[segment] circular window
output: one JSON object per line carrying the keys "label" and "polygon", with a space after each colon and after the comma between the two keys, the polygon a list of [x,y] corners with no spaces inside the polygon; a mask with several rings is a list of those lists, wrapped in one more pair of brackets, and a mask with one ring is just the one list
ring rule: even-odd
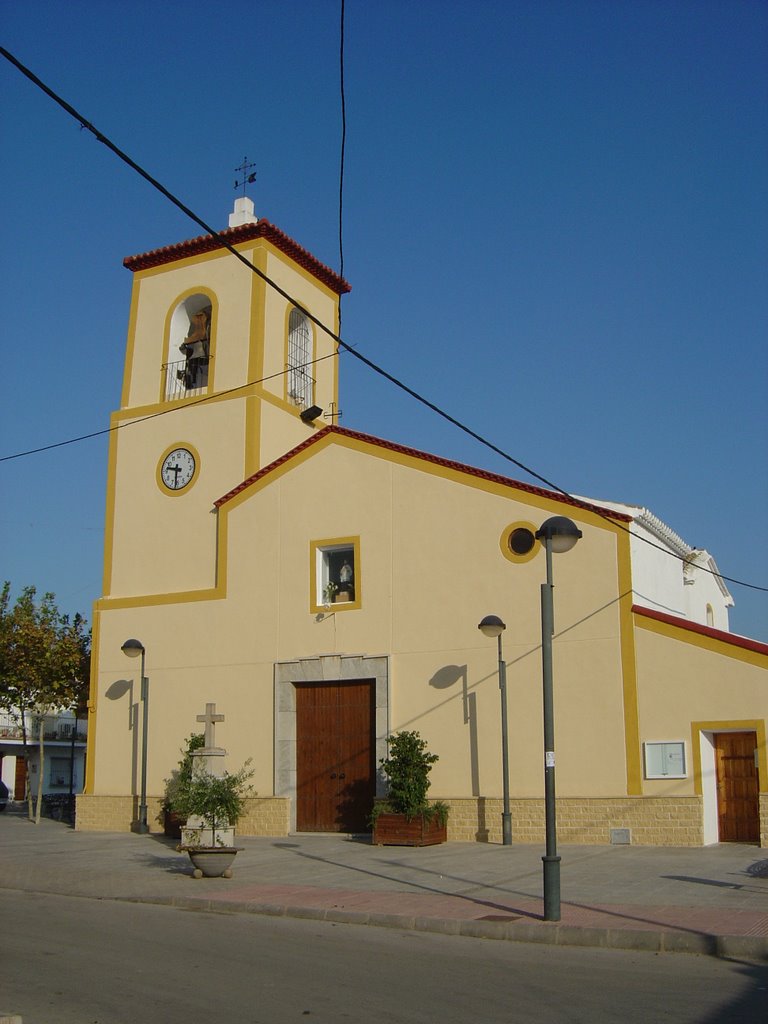
{"label": "circular window", "polygon": [[528,554],[535,544],[535,537],[531,530],[523,527],[516,527],[510,534],[508,540],[508,545],[513,554],[520,556]]}
{"label": "circular window", "polygon": [[533,524],[525,522],[518,522],[510,525],[503,532],[500,539],[500,546],[503,556],[514,562],[525,562],[534,557],[538,549],[535,533],[537,528]]}

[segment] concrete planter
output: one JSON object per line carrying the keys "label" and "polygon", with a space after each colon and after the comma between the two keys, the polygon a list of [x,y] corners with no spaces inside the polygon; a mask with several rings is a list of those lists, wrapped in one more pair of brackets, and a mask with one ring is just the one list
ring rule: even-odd
{"label": "concrete planter", "polygon": [[233,876],[231,866],[240,848],[231,847],[203,848],[193,848],[186,849],[194,868],[193,873],[193,878],[210,877],[222,877],[229,878]]}
{"label": "concrete planter", "polygon": [[182,849],[193,848],[232,848],[234,844],[235,828],[231,827],[217,828],[214,833],[211,828],[201,827],[196,827],[185,825],[180,828],[181,845]]}

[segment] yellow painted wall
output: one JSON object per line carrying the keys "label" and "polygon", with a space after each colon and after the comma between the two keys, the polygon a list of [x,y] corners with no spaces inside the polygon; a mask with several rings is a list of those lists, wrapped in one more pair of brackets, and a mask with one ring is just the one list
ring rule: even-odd
{"label": "yellow painted wall", "polygon": [[[248,344],[251,336],[249,316],[254,275],[231,254],[219,251],[134,273],[133,305],[129,330],[122,407],[133,408],[156,404],[161,396],[160,365],[165,362],[183,359],[177,348],[169,350],[168,318],[183,297],[199,291],[211,295],[215,305],[212,333],[217,391],[247,383]],[[253,250],[245,250],[244,254],[250,257]]]}
{"label": "yellow painted wall", "polygon": [[[759,740],[761,722],[764,737],[768,720],[768,657],[724,642],[679,629],[638,615],[636,639],[639,684],[640,733],[642,742],[685,741],[689,771],[686,779],[656,780],[644,779],[643,791],[649,795],[687,794],[695,792],[694,759],[696,742],[694,723],[709,722],[713,731],[730,729],[735,721],[756,723]],[[762,792],[768,787],[768,759],[764,743],[759,755],[759,771]]]}
{"label": "yellow painted wall", "polygon": [[[433,771],[433,793],[459,797],[498,794],[502,786],[496,644],[480,635],[476,625],[485,614],[500,614],[508,624],[503,643],[508,670],[512,788],[517,796],[540,796],[543,786],[541,717],[540,587],[545,571],[543,552],[521,566],[501,557],[498,540],[506,525],[520,519],[539,521],[564,510],[555,501],[539,498],[333,435],[224,505],[219,514],[220,557],[226,559],[226,573],[219,571],[220,599],[124,608],[102,603],[94,794],[127,792],[136,757],[128,712],[130,693],[110,701],[106,691],[139,668],[123,656],[119,646],[131,635],[145,643],[150,686],[149,791],[156,794],[178,759],[179,747],[209,700],[227,717],[216,738],[228,749],[232,767],[254,756],[256,791],[269,796],[273,785],[273,663],[332,653],[390,655],[391,728],[418,729],[441,759]],[[573,551],[554,558],[556,621],[555,659],[558,787],[560,795],[617,795],[626,791],[615,533],[611,527],[587,513],[575,516],[585,535]],[[344,536],[359,537],[361,608],[314,614],[310,584],[310,542]]]}
{"label": "yellow painted wall", "polygon": [[[317,428],[300,421],[300,410],[286,400],[285,379],[289,303],[226,251],[216,251],[135,273],[123,389],[123,409],[113,417],[107,501],[104,596],[117,599],[211,588],[216,585],[214,501],[274,459],[310,436]],[[213,311],[208,390],[173,402],[166,400],[163,363],[181,360],[176,338],[169,342],[171,315],[185,297],[198,292],[211,296]],[[243,254],[332,329],[336,327],[337,296],[262,239],[240,247]],[[200,458],[195,483],[170,497],[156,481],[158,461],[174,446],[187,446]],[[326,409],[337,397],[335,342],[315,326],[317,366],[317,400]]]}
{"label": "yellow painted wall", "polygon": [[[112,543],[111,573],[105,596],[118,597],[183,591],[214,586],[215,575],[216,525],[212,510],[213,500],[242,481],[242,439],[245,429],[245,404],[240,400],[228,400],[209,404],[204,422],[195,407],[181,406],[171,414],[137,423],[125,420],[114,441],[115,456],[114,493],[108,495]],[[158,463],[171,446],[190,446],[200,458],[196,480],[181,491],[170,496],[157,482]]]}

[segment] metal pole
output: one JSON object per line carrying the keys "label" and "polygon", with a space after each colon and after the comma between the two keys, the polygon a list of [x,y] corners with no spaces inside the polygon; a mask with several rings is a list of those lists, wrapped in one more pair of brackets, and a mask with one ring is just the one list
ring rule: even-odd
{"label": "metal pole", "polygon": [[499,682],[501,705],[503,794],[502,832],[503,840],[503,845],[512,845],[512,840],[509,783],[509,759],[508,736],[507,703],[506,668],[502,651],[502,637],[501,632],[497,638],[498,648]]}
{"label": "metal pole", "polygon": [[137,832],[143,834],[149,832],[147,817],[147,800],[146,791],[148,746],[147,748],[148,726],[148,680],[145,675],[145,652],[142,646],[141,655],[141,697],[143,705],[142,746],[141,782],[139,810],[139,817]]}
{"label": "metal pole", "polygon": [[545,774],[545,809],[546,851],[543,861],[544,917],[545,921],[559,921],[561,916],[560,901],[560,858],[557,853],[555,774],[554,714],[553,705],[552,640],[554,630],[552,567],[550,540],[546,540],[547,582],[541,586],[542,636],[543,694]]}
{"label": "metal pole", "polygon": [[74,715],[74,723],[71,734],[70,753],[69,776],[69,785],[67,811],[67,816],[69,821],[74,822],[75,818],[74,809],[75,809],[74,792],[74,774],[75,752],[75,744],[77,729],[77,712],[75,708]]}

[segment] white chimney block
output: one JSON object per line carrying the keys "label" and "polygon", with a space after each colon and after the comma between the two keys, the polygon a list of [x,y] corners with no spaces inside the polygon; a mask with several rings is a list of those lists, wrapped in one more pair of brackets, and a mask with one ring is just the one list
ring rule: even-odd
{"label": "white chimney block", "polygon": [[254,204],[252,200],[246,197],[240,197],[235,200],[233,213],[230,214],[228,224],[230,228],[240,226],[244,224],[257,223],[258,219],[254,214]]}

